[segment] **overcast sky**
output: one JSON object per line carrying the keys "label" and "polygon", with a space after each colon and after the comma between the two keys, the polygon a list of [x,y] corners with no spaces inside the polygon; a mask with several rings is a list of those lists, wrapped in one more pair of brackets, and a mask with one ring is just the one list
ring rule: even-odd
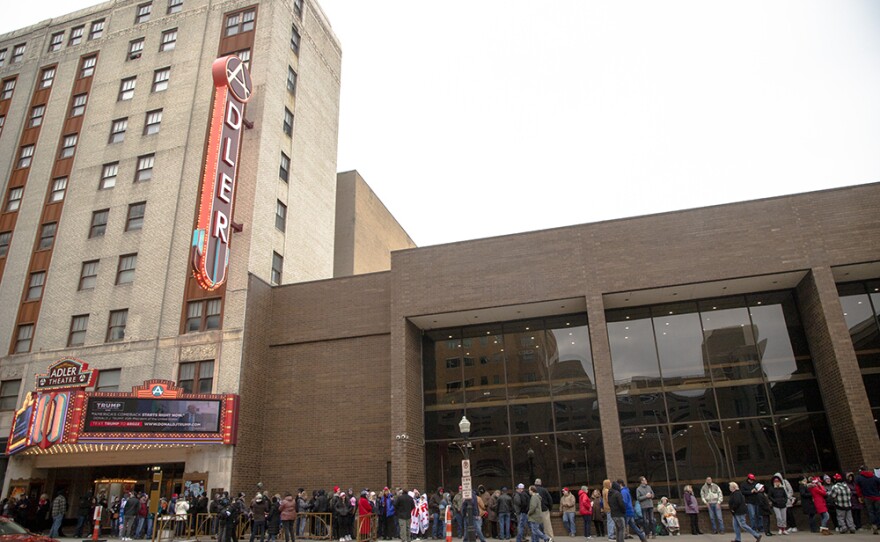
{"label": "overcast sky", "polygon": [[[566,1],[476,0],[452,2],[422,0],[324,0],[320,1],[343,45],[343,66],[338,171],[357,169],[419,246],[855,184],[880,181],[880,2],[874,0],[708,1]],[[0,22],[0,33],[97,2],[77,0],[34,0],[9,3]]]}

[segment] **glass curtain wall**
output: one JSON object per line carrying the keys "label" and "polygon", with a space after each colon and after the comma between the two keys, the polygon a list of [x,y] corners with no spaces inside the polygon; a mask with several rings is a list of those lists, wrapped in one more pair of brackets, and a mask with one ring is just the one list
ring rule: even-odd
{"label": "glass curtain wall", "polygon": [[880,393],[876,390],[880,390],[880,281],[874,281],[851,283],[838,285],[838,290],[844,315],[856,353],[863,380],[874,416],[875,427],[880,435]]}
{"label": "glass curtain wall", "polygon": [[698,489],[709,475],[717,481],[742,480],[750,473],[767,482],[777,470],[789,477],[837,468],[837,460],[793,293],[775,292],[611,311],[606,316],[628,481],[638,483],[639,476],[646,476],[657,494],[680,499],[682,486],[690,484]]}
{"label": "glass curtain wall", "polygon": [[458,486],[461,478],[461,445],[464,441],[457,425],[465,414],[471,423],[471,464],[474,488],[481,484],[488,489],[513,488],[518,483],[530,484],[537,478],[556,496],[563,486],[600,485],[605,476],[604,450],[602,443],[587,320],[584,314],[571,315],[431,331],[424,334],[423,342],[427,489]]}

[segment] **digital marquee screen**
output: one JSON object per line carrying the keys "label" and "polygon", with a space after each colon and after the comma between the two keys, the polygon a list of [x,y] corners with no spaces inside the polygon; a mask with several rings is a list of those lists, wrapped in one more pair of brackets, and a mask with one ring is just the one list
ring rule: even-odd
{"label": "digital marquee screen", "polygon": [[221,400],[118,398],[88,397],[83,433],[216,433],[220,431]]}

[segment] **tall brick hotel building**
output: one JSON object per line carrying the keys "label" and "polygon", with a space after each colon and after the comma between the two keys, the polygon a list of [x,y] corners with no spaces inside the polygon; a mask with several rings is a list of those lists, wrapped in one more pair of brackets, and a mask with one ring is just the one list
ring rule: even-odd
{"label": "tall brick hotel building", "polygon": [[[275,492],[301,487],[457,486],[460,479],[460,418],[469,418],[473,482],[497,488],[539,477],[555,493],[563,486],[597,485],[607,476],[648,477],[657,492],[679,497],[682,487],[710,476],[721,480],[855,469],[862,462],[880,466],[880,183],[436,246],[417,248],[356,172],[336,173],[341,48],[319,6],[310,0],[122,0],[109,2],[0,36],[0,307],[0,431],[7,436],[3,495],[67,490],[72,502],[87,491],[151,490],[159,494],[220,488],[250,492],[259,481]],[[222,244],[227,254],[201,260],[203,239]],[[227,220],[214,204],[234,198],[234,212]],[[217,164],[233,173],[211,185]],[[229,129],[241,143],[226,142]]]}

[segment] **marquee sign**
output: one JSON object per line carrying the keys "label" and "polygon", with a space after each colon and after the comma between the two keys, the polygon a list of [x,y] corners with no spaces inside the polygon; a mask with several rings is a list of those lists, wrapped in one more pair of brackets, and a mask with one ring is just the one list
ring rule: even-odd
{"label": "marquee sign", "polygon": [[149,380],[127,392],[88,392],[81,390],[29,392],[20,410],[15,413],[6,452],[12,454],[34,447],[47,449],[57,444],[151,444],[236,444],[239,397],[233,394],[189,394],[168,380]]}
{"label": "marquee sign", "polygon": [[51,365],[45,374],[35,374],[37,391],[91,387],[96,383],[98,371],[88,369],[88,364],[77,359],[73,358],[62,358]]}
{"label": "marquee sign", "polygon": [[244,109],[252,94],[253,85],[247,68],[237,56],[231,55],[216,59],[211,67],[215,90],[204,171],[201,186],[196,226],[192,240],[192,263],[194,276],[201,287],[209,291],[217,289],[225,282],[229,256],[237,168],[240,152],[242,126],[244,122]]}

